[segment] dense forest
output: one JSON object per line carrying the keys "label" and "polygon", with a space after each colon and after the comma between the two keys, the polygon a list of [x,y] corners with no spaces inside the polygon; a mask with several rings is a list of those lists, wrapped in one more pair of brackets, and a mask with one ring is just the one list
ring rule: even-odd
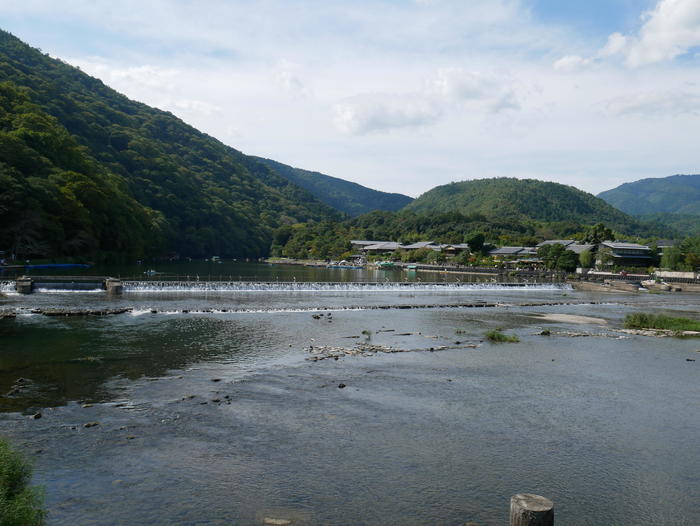
{"label": "dense forest", "polygon": [[0,246],[20,255],[64,254],[68,255],[101,252],[108,254],[127,252],[144,253],[149,246],[159,248],[164,223],[162,214],[139,204],[129,193],[124,179],[95,162],[56,119],[31,102],[27,92],[8,82],[0,82],[0,221],[3,226],[0,230]]}
{"label": "dense forest", "polygon": [[487,217],[510,218],[516,221],[559,222],[566,221],[587,224],[602,222],[623,233],[640,235],[644,233],[645,227],[638,221],[613,207],[601,199],[573,187],[557,183],[536,180],[508,178],[493,178],[472,180],[438,186],[423,194],[406,208],[419,214],[427,214],[452,211],[464,214],[481,214]]}
{"label": "dense forest", "polygon": [[389,211],[397,211],[411,202],[413,198],[397,193],[389,193],[371,189],[355,183],[320,173],[296,168],[268,159],[256,158],[278,174],[307,190],[323,202],[337,210],[352,216],[356,216],[378,210]]}
{"label": "dense forest", "polygon": [[686,216],[700,216],[700,175],[675,175],[662,178],[649,178],[623,184],[613,189],[600,193],[598,196],[617,208],[629,214],[637,216],[644,216],[652,214],[678,214]]}
{"label": "dense forest", "polygon": [[600,193],[598,196],[617,208],[656,228],[665,227],[674,229],[680,233],[682,237],[691,236],[700,236],[700,175],[675,175],[662,178],[649,178],[623,184],[613,189]]}
{"label": "dense forest", "polygon": [[240,257],[267,255],[274,229],[283,225],[341,217],[339,213],[318,200],[307,191],[270,170],[267,166],[192,128],[173,115],[133,101],[73,67],[33,49],[7,32],[0,31],[0,76],[2,80],[2,125],[0,143],[0,217],[4,223],[0,236],[0,249],[13,251],[17,256],[76,255],[95,257],[118,254],[133,256],[173,253],[195,257],[213,255]]}

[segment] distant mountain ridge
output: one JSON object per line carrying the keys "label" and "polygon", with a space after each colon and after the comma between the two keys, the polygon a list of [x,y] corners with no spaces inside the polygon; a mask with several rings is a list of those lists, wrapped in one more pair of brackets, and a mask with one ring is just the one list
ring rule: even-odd
{"label": "distant mountain ridge", "polygon": [[592,224],[601,222],[623,233],[635,234],[644,229],[638,221],[599,198],[573,187],[557,183],[528,179],[504,178],[494,178],[463,181],[436,187],[420,196],[404,209],[420,214],[455,212],[463,214],[481,214],[487,217],[510,217],[518,221],[526,220],[544,222],[574,222],[582,224]]}
{"label": "distant mountain ridge", "polygon": [[256,159],[281,176],[300,186],[308,191],[321,201],[334,208],[353,217],[376,210],[393,211],[399,210],[413,201],[412,197],[396,193],[390,193],[376,190],[345,180],[317,172],[296,168],[268,159],[256,157]]}
{"label": "distant mountain ridge", "polygon": [[626,213],[638,216],[662,213],[685,215],[700,215],[700,174],[692,175],[676,175],[660,178],[648,178],[623,184],[613,189],[602,192],[597,196]]}

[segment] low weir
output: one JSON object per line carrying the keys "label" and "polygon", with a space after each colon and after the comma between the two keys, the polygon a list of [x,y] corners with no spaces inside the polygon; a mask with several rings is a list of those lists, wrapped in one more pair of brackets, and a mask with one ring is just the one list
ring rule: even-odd
{"label": "low weir", "polygon": [[117,278],[94,276],[20,276],[15,281],[15,291],[21,294],[29,294],[36,291],[54,290],[73,291],[84,291],[103,290],[110,294],[121,294],[123,291],[123,286],[121,280]]}
{"label": "low weir", "polygon": [[460,290],[501,290],[530,288],[541,290],[567,290],[572,287],[564,283],[498,282],[397,282],[324,282],[280,281],[222,281],[124,280],[108,277],[100,277],[22,276],[11,282],[3,282],[1,290],[7,292],[14,291],[24,294],[35,292],[64,291],[105,291],[110,294],[133,293],[234,292],[285,292],[350,291],[379,292]]}

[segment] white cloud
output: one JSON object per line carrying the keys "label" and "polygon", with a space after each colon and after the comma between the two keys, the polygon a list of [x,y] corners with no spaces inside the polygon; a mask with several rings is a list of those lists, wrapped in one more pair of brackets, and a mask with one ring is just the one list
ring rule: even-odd
{"label": "white cloud", "polygon": [[108,63],[104,58],[91,57],[86,59],[68,59],[69,63],[77,66],[92,75],[99,77],[112,86],[127,85],[137,85],[144,87],[170,91],[176,86],[179,71],[172,68],[167,68],[146,64],[137,66],[121,67],[116,67]]}
{"label": "white cloud", "polygon": [[428,99],[419,95],[368,94],[349,98],[335,105],[334,110],[335,116],[334,121],[337,128],[344,133],[361,135],[373,132],[385,131],[400,128],[420,127],[435,123],[439,119],[441,112],[437,105]]}
{"label": "white cloud", "polygon": [[572,73],[580,70],[592,64],[592,59],[587,59],[577,55],[568,55],[556,60],[553,66],[556,71],[564,73]]}
{"label": "white cloud", "polygon": [[169,99],[158,105],[163,109],[184,110],[205,114],[203,115],[212,115],[221,111],[221,107],[204,101],[193,99],[177,99],[173,100]]}
{"label": "white cloud", "polygon": [[566,56],[555,62],[554,66],[558,71],[569,72],[574,71],[601,59],[607,59],[621,56],[627,66],[634,68],[672,60],[687,53],[700,44],[700,0],[659,0],[655,8],[642,14],[641,18],[644,22],[637,34],[625,36],[618,32],[612,33],[603,47],[592,58],[583,58],[579,56]]}
{"label": "white cloud", "polygon": [[510,80],[490,73],[486,74],[478,71],[466,70],[460,67],[453,67],[439,69],[432,86],[433,92],[449,101],[464,102],[496,112],[508,109],[515,109],[519,108],[518,98]]}
{"label": "white cloud", "polygon": [[625,51],[629,44],[629,39],[620,33],[617,32],[610,35],[604,47],[599,51],[598,56],[601,57],[608,57],[617,55]]}
{"label": "white cloud", "polygon": [[691,92],[674,90],[663,92],[650,92],[630,94],[611,100],[608,104],[609,112],[615,115],[636,115],[650,118],[657,117],[668,119],[684,116],[700,115],[700,94]]}
{"label": "white cloud", "polygon": [[700,45],[700,3],[696,0],[661,0],[654,9],[643,16],[646,20],[637,37],[629,46],[626,57],[627,63],[631,66],[640,66],[673,59],[688,52],[692,48]]}

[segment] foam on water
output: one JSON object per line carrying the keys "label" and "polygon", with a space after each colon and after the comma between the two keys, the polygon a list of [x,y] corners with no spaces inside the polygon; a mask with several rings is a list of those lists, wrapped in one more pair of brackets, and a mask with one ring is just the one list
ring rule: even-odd
{"label": "foam on water", "polygon": [[527,290],[550,291],[572,290],[570,285],[561,283],[438,283],[403,282],[369,283],[353,282],[218,282],[128,281],[124,281],[123,285],[125,293],[168,293],[201,292],[326,292],[353,291],[368,292],[403,292],[408,290],[412,292],[421,291],[431,292],[436,291],[450,291],[461,292],[470,290],[481,291]]}
{"label": "foam on water", "polygon": [[91,294],[96,293],[103,293],[106,291],[100,288],[88,289],[79,289],[55,288],[47,288],[39,287],[35,288],[33,292],[36,292],[52,294],[64,294],[87,293]]}

